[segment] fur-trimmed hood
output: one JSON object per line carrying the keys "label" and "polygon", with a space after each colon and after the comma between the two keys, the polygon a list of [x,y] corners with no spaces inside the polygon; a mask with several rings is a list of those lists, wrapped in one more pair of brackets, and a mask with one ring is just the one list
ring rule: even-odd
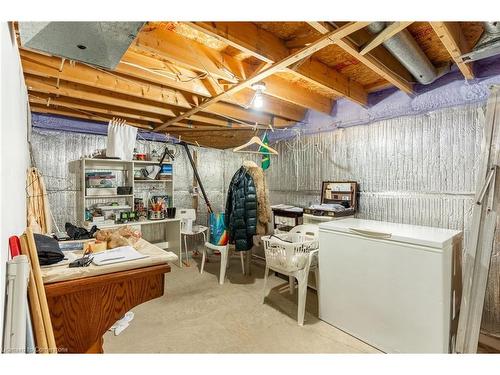
{"label": "fur-trimmed hood", "polygon": [[265,235],[268,231],[268,225],[271,221],[272,215],[269,200],[269,193],[264,172],[257,164],[252,161],[244,161],[243,166],[248,172],[252,178],[255,185],[258,205],[257,226],[257,235]]}

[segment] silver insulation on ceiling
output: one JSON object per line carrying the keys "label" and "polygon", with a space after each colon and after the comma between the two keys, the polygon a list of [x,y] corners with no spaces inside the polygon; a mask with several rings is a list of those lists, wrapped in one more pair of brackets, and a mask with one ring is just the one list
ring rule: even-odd
{"label": "silver insulation on ceiling", "polygon": [[[266,172],[272,204],[284,203],[305,206],[319,201],[321,180],[357,180],[360,184],[360,208],[358,217],[372,219],[457,229],[468,228],[471,220],[471,205],[475,187],[476,163],[482,135],[484,108],[480,105],[469,105],[464,107],[444,109],[425,115],[402,117],[300,138],[275,145],[280,154],[271,158],[271,168]],[[106,146],[105,136],[34,130],[32,140],[35,161],[45,177],[50,203],[56,223],[60,226],[66,221],[75,221],[77,193],[80,188],[78,175],[69,170],[69,163]],[[214,209],[219,212],[223,209],[226,190],[232,176],[246,158],[259,162],[259,157],[252,154],[237,154],[230,151],[196,148],[198,152],[198,166],[200,175]],[[497,233],[483,315],[482,328],[492,334],[500,335],[500,234]],[[174,198],[176,207],[192,207],[189,189],[192,184],[192,171],[186,156],[178,146],[174,167]],[[139,151],[149,152],[154,148],[160,148],[163,144],[152,142],[141,142],[136,145]],[[206,207],[200,196],[198,214],[200,224],[207,223]]]}

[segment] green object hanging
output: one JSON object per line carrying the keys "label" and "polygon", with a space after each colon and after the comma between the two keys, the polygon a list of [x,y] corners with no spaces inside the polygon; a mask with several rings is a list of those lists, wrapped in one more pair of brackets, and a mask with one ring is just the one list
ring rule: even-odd
{"label": "green object hanging", "polygon": [[[266,154],[262,154],[261,166],[264,171],[270,167],[270,155],[267,153]],[[269,142],[267,134],[265,134],[262,140],[262,141],[266,146],[269,145]],[[268,152],[268,150],[261,146],[259,149],[259,152],[264,152]]]}

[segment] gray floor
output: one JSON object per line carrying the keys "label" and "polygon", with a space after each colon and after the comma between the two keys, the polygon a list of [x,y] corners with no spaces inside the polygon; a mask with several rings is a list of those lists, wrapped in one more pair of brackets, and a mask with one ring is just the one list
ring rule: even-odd
{"label": "gray floor", "polygon": [[179,268],[172,264],[172,272],[166,276],[166,294],[162,297],[143,304],[134,309],[135,317],[130,326],[117,337],[108,331],[104,339],[104,349],[106,353],[377,353],[376,349],[329,325],[318,319],[316,294],[313,290],[308,291],[305,323],[303,327],[297,326],[297,290],[293,295],[289,294],[287,281],[272,275],[268,279],[272,289],[267,298],[265,304],[260,303],[263,283],[263,267],[257,263],[252,264],[252,276],[242,276],[239,258],[232,258],[224,286],[218,284],[219,261],[217,256],[212,256],[206,265],[204,275],[199,275],[199,257],[191,261],[191,267]]}

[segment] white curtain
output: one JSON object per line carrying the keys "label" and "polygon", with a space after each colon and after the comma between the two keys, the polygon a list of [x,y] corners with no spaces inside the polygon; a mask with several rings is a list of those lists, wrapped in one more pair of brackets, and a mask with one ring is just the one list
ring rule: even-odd
{"label": "white curtain", "polygon": [[133,150],[134,150],[137,132],[137,128],[126,125],[124,121],[111,120],[108,125],[107,145],[106,152],[106,157],[117,157],[123,160],[132,160],[133,156]]}

